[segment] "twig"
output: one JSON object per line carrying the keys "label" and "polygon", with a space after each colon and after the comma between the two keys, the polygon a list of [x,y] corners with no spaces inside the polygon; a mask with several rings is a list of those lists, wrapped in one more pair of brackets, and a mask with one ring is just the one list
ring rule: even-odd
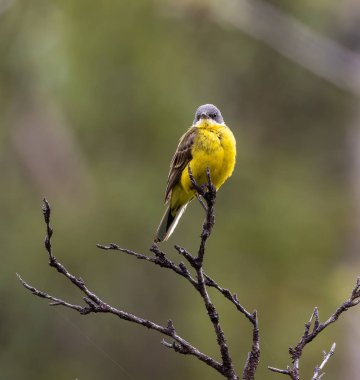
{"label": "twig", "polygon": [[[210,235],[215,222],[214,210],[214,206],[216,198],[216,189],[211,180],[209,167],[206,172],[207,178],[207,185],[198,185],[194,178],[189,164],[188,169],[188,173],[193,187],[196,191],[206,202],[206,215],[202,230],[200,247],[199,248],[197,257],[194,259],[188,260],[195,270],[197,278],[197,289],[203,300],[209,317],[213,325],[217,337],[217,341],[220,348],[223,366],[226,374],[229,379],[237,379],[235,371],[233,367],[232,361],[226,342],[224,333],[219,322],[219,315],[211,300],[207,291],[205,277],[203,271],[203,264],[206,242]],[[190,257],[185,255],[185,258]]]}
{"label": "twig", "polygon": [[200,248],[199,246],[198,255],[196,259],[197,265],[199,268],[203,266],[202,265],[205,253],[205,246],[208,239],[212,231],[215,221],[214,207],[216,199],[216,189],[211,181],[210,170],[208,167],[206,171],[207,181],[207,185],[198,185],[191,171],[190,165],[188,165],[188,173],[192,184],[197,193],[205,200],[206,204],[206,215],[202,230]]}
{"label": "twig", "polygon": [[[316,306],[309,320],[305,325],[304,333],[296,346],[288,348],[292,362],[292,367],[288,366],[286,370],[280,369],[273,367],[268,367],[269,370],[287,375],[293,380],[300,380],[299,367],[299,363],[305,346],[312,341],[326,328],[331,324],[338,320],[341,315],[350,308],[360,303],[360,278],[358,278],[349,298],[340,305],[336,310],[325,322],[321,323],[319,321],[319,314],[318,309]],[[333,345],[328,355],[329,355],[324,364],[325,365],[335,350],[335,346]],[[319,379],[320,377],[314,378]]]}
{"label": "twig", "polygon": [[204,201],[198,193],[196,193],[196,196],[199,202],[203,208],[206,213],[207,209],[206,205]]}
{"label": "twig", "polygon": [[321,373],[321,372],[326,364],[330,358],[334,353],[336,347],[336,343],[333,343],[329,352],[326,354],[325,350],[324,353],[324,358],[320,366],[316,366],[315,371],[314,369],[314,374],[311,380],[320,380],[324,374],[325,373]]}
{"label": "twig", "polygon": [[207,311],[215,330],[220,348],[224,366],[228,368],[229,373],[234,371],[223,331],[219,323],[219,318],[207,292],[206,286],[214,287],[229,300],[235,305],[238,310],[246,316],[253,325],[253,339],[252,348],[248,355],[243,372],[243,379],[254,379],[256,370],[260,359],[259,328],[258,325],[257,312],[249,313],[239,302],[236,295],[231,295],[230,291],[221,287],[212,279],[203,272],[202,264],[204,259],[205,249],[206,242],[210,235],[215,222],[214,208],[216,197],[216,191],[215,187],[211,181],[211,177],[209,168],[207,168],[207,185],[198,186],[192,174],[190,166],[188,166],[188,171],[191,182],[197,192],[206,202],[206,216],[203,227],[200,246],[197,258],[189,260],[189,255],[185,250],[179,251],[186,258],[196,271],[199,286],[198,290],[204,300]]}
{"label": "twig", "polygon": [[279,369],[275,367],[269,366],[268,365],[268,369],[273,372],[279,373],[281,374],[290,375],[291,370],[292,369],[288,366],[286,370],[282,369]]}
{"label": "twig", "polygon": [[179,275],[187,279],[192,285],[197,286],[196,280],[191,276],[190,272],[186,268],[185,264],[181,263],[177,265],[167,258],[166,254],[160,250],[158,246],[154,243],[150,248],[150,252],[154,253],[155,257],[151,257],[144,254],[137,253],[131,250],[119,247],[117,244],[111,243],[108,245],[97,244],[97,247],[104,250],[113,250],[122,252],[135,257],[141,260],[153,263],[161,267],[170,269]]}

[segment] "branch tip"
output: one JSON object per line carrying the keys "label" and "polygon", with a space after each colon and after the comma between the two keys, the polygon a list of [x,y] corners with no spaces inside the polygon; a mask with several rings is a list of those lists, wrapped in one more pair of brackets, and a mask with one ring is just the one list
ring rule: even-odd
{"label": "branch tip", "polygon": [[173,323],[171,319],[169,319],[167,323],[167,327],[171,335],[173,335],[175,333],[175,329]]}
{"label": "branch tip", "polygon": [[59,301],[53,301],[55,302],[51,302],[50,301],[49,306],[56,306],[61,305],[63,304]]}
{"label": "branch tip", "polygon": [[168,348],[172,348],[172,344],[168,342],[164,339],[162,339],[161,342],[161,344]]}
{"label": "branch tip", "polygon": [[46,223],[49,224],[50,220],[50,218],[51,210],[50,205],[46,198],[43,198],[42,213],[43,211],[44,218]]}
{"label": "branch tip", "polygon": [[277,373],[288,375],[290,375],[290,371],[288,369],[286,370],[281,369],[274,367],[268,366],[267,368],[271,371]]}

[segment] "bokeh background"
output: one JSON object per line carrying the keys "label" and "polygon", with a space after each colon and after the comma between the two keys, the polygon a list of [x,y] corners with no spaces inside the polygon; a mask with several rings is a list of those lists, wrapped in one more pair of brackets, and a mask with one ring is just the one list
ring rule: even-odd
{"label": "bokeh background", "polygon": [[[1,251],[0,274],[0,379],[12,380],[33,379],[219,379],[219,375],[193,358],[176,354],[159,344],[162,336],[108,315],[81,316],[70,310],[48,307],[46,301],[33,297],[21,287],[14,273],[18,272],[32,285],[73,302],[81,302],[81,293],[48,266],[42,240],[45,232],[40,203],[45,195],[53,206],[54,254],[75,274],[84,278],[89,287],[110,304],[163,324],[171,317],[180,333],[206,353],[219,357],[213,331],[200,300],[188,284],[167,271],[122,255],[98,250],[94,244],[113,242],[140,252],[147,252],[164,209],[163,198],[169,162],[181,135],[191,123],[198,105],[209,102],[218,105],[237,139],[238,155],[235,173],[218,194],[215,228],[206,252],[206,269],[221,285],[232,290],[249,310],[258,309],[261,329],[261,360],[257,379],[281,378],[266,369],[267,364],[284,368],[289,362],[287,348],[297,342],[315,305],[319,307],[322,321],[349,295],[360,269],[359,256],[360,122],[360,60],[359,5],[357,1],[254,1],[160,0],[50,1],[0,0],[0,231]],[[322,361],[322,351],[337,341],[337,351],[326,367],[326,380],[358,378],[360,359],[359,310],[352,310],[305,349],[301,365],[303,379],[310,379],[315,365]],[[251,325],[217,294],[212,292],[236,365],[240,373],[250,346]],[[200,206],[193,201],[170,241],[162,245],[173,260],[179,260],[172,246],[177,243],[195,252],[199,242],[203,214]]]}

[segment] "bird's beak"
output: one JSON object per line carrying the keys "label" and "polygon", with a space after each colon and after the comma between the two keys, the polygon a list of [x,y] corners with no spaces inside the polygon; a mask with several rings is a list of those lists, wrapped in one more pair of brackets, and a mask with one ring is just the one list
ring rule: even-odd
{"label": "bird's beak", "polygon": [[202,113],[200,117],[200,119],[209,119],[209,116],[207,114],[203,113]]}

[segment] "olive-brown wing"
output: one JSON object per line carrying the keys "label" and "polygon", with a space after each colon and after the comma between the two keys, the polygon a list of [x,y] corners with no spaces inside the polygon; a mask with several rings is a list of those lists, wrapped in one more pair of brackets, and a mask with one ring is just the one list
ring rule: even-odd
{"label": "olive-brown wing", "polygon": [[169,199],[171,192],[173,188],[178,182],[184,169],[192,158],[191,150],[197,133],[197,127],[191,127],[180,139],[178,146],[170,164],[170,169],[168,177],[165,195],[165,202]]}

